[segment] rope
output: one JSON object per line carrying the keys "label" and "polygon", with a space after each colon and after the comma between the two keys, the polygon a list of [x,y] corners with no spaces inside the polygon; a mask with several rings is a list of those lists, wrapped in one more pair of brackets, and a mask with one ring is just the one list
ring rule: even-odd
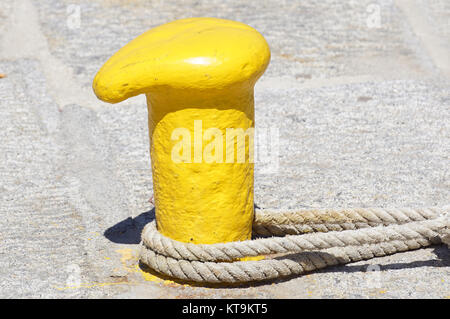
{"label": "rope", "polygon": [[414,221],[421,221],[436,218],[442,210],[438,208],[412,209],[407,208],[399,209],[365,208],[363,209],[348,209],[332,210],[328,209],[312,210],[279,211],[259,210],[255,211],[255,218],[253,226],[253,233],[262,236],[283,236],[287,234],[293,235],[314,232],[319,232],[338,231],[396,224],[403,224]]}
{"label": "rope", "polygon": [[[378,257],[409,250],[416,249],[447,240],[450,233],[450,221],[448,209],[431,208],[427,209],[390,209],[371,208],[367,209],[321,210],[307,210],[280,212],[256,210],[253,227],[254,233],[263,236],[273,235],[286,237],[273,237],[244,241],[214,244],[197,244],[179,242],[164,236],[158,232],[154,221],[146,225],[143,230],[140,257],[141,262],[158,272],[171,277],[189,281],[209,283],[236,283],[265,280],[301,274],[326,267]],[[256,261],[238,261],[242,258],[263,255],[277,255],[284,254],[273,258]]]}

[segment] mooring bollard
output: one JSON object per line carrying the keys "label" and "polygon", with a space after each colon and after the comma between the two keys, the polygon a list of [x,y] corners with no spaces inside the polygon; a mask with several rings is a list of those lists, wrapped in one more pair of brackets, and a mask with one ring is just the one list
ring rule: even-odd
{"label": "mooring bollard", "polygon": [[[266,41],[256,30],[242,23],[214,18],[192,18],[177,21],[154,28],[129,43],[106,62],[94,79],[93,87],[97,96],[104,101],[114,103],[142,93],[146,93],[149,116],[150,150],[152,165],[156,220],[147,224],[141,233],[140,262],[158,273],[187,282],[214,283],[240,283],[287,277],[330,266],[363,260],[427,246],[448,240],[450,224],[448,208],[396,208],[392,209],[374,208],[307,210],[276,212],[253,210],[253,144],[254,110],[253,87],[269,63],[270,51]],[[256,236],[285,236],[251,240],[252,225]],[[283,254],[275,259],[264,256]],[[297,257],[291,258],[286,253],[296,253]]]}
{"label": "mooring bollard", "polygon": [[245,240],[250,239],[254,210],[253,193],[254,173],[253,150],[254,108],[253,88],[257,80],[264,72],[270,60],[270,50],[263,36],[250,26],[234,21],[212,18],[192,18],[179,20],[153,28],[135,39],[122,48],[105,63],[94,79],[93,88],[98,98],[106,102],[116,103],[139,94],[147,94],[148,117],[156,219],[158,230],[166,236],[177,241],[206,244]]}

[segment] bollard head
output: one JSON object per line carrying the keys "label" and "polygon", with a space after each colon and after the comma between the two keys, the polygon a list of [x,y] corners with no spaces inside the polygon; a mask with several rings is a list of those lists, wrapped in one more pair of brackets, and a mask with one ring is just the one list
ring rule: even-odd
{"label": "bollard head", "polygon": [[266,69],[270,59],[270,51],[267,43],[262,35],[250,26],[235,21],[213,18],[191,18],[174,21],[154,28],[139,36],[123,47],[108,60],[98,72],[93,83],[93,89],[98,98],[106,102],[115,103],[143,93],[151,93],[169,89],[194,90],[218,90],[244,86],[251,88]]}

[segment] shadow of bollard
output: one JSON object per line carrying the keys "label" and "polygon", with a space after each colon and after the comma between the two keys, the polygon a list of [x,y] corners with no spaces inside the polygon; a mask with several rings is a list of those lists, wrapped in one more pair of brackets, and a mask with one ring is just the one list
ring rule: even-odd
{"label": "shadow of bollard", "polygon": [[115,243],[126,244],[139,244],[141,240],[141,233],[145,225],[155,219],[155,209],[153,208],[152,210],[142,213],[138,216],[134,218],[130,217],[114,225],[109,228],[104,232],[104,236],[109,240]]}

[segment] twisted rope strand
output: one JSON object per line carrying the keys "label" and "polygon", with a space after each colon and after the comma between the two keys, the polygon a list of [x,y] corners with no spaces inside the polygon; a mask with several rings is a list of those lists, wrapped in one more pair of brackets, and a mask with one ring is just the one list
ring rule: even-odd
{"label": "twisted rope strand", "polygon": [[403,241],[424,238],[430,239],[438,236],[446,227],[446,220],[443,216],[437,219],[418,222],[413,222],[403,225],[394,225],[385,227],[379,226],[375,228],[371,228],[338,232],[318,233],[280,237],[215,244],[194,244],[175,241],[157,232],[155,222],[148,224],[143,231],[142,240],[145,245],[159,254],[174,258],[195,261],[231,261],[245,257],[292,252],[296,253],[305,251],[320,250],[335,247],[355,246],[367,244],[373,244],[395,240]]}
{"label": "twisted rope strand", "polygon": [[444,209],[434,207],[421,209],[399,208],[394,209],[372,208],[340,209],[310,209],[285,211],[267,210],[255,209],[255,219],[253,225],[253,233],[261,236],[283,236],[287,234],[292,235],[314,232],[319,232],[338,231],[396,224],[403,224],[415,221],[422,221],[436,218]]}
{"label": "twisted rope strand", "polygon": [[304,252],[295,256],[257,261],[219,262],[220,263],[179,260],[164,256],[142,246],[141,253],[141,261],[158,272],[174,278],[189,281],[215,283],[235,283],[265,280],[301,274],[330,266],[334,266],[374,258],[427,246],[436,242],[424,239],[404,242],[400,241],[386,242],[374,245],[336,247],[317,252]]}

